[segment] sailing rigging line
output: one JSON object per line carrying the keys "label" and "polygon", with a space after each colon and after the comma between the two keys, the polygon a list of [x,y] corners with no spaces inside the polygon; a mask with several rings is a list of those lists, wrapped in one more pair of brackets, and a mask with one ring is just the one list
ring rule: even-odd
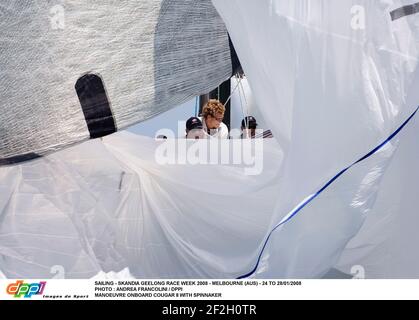
{"label": "sailing rigging line", "polygon": [[235,87],[228,98],[224,104],[225,105],[229,104],[228,103],[231,99],[233,95],[239,86],[242,79],[239,76],[239,80]]}
{"label": "sailing rigging line", "polygon": [[249,105],[247,101],[245,91],[243,85],[242,81],[241,83],[240,81],[240,87],[242,91],[244,100],[245,102],[246,110],[245,114],[246,112],[246,116],[249,116]]}
{"label": "sailing rigging line", "polygon": [[[245,119],[246,115],[244,110],[243,103],[242,99],[241,94],[240,86],[239,85],[238,96],[239,94],[240,104],[242,115],[242,119]],[[247,124],[246,125],[247,127]]]}

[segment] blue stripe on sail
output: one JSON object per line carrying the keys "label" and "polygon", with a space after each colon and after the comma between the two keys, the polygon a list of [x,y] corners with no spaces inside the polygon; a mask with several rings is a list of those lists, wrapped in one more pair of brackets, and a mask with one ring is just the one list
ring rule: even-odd
{"label": "blue stripe on sail", "polygon": [[357,164],[365,160],[375,154],[399,134],[403,129],[411,120],[415,116],[419,109],[419,106],[408,119],[393,133],[382,143],[367,154],[355,162],[351,165],[341,171],[328,182],[318,191],[307,199],[294,210],[291,213],[286,219],[282,221],[273,228],[266,239],[260,253],[256,264],[252,271],[248,273],[237,278],[238,279],[242,279],[247,278],[253,275],[256,271],[259,266],[262,256],[267,245],[272,235],[277,229],[285,224],[295,217],[295,216],[311,202],[315,199],[347,171]]}
{"label": "blue stripe on sail", "polygon": [[419,13],[419,2],[411,5],[407,5],[392,11],[390,14],[393,21],[394,21],[407,16],[412,15]]}

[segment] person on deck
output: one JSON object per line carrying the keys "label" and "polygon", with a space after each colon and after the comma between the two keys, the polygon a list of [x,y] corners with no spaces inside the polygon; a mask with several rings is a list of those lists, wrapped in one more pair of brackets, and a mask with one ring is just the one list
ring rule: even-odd
{"label": "person on deck", "polygon": [[258,126],[256,119],[252,116],[248,116],[243,119],[241,123],[241,127],[242,133],[241,138],[244,139],[251,139],[255,138],[257,126]]}
{"label": "person on deck", "polygon": [[229,139],[229,131],[227,126],[223,122],[225,112],[225,108],[223,104],[218,100],[212,99],[207,102],[203,109],[202,114],[202,122],[204,131],[209,137],[223,139]]}
{"label": "person on deck", "polygon": [[203,130],[203,126],[202,121],[198,118],[196,117],[192,117],[187,120],[186,125],[186,139],[195,139],[195,140],[199,139],[203,139],[205,138],[205,134]]}
{"label": "person on deck", "polygon": [[267,131],[260,130],[257,131],[258,124],[256,119],[252,116],[247,116],[242,120],[241,125],[242,134],[241,135],[241,139],[266,139],[273,138],[273,134],[272,134],[271,130],[265,130]]}

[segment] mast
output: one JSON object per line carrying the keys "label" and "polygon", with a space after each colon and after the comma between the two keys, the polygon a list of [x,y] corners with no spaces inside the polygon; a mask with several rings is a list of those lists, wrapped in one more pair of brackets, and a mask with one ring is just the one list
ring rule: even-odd
{"label": "mast", "polygon": [[[202,112],[203,108],[209,99],[216,99],[225,105],[226,110],[223,123],[224,122],[227,126],[230,132],[231,128],[231,99],[227,102],[231,95],[231,77],[218,87],[210,92],[209,94],[201,95],[199,101],[200,99],[200,103],[199,116]],[[229,38],[229,43],[231,56],[232,66],[232,76],[239,74],[243,74],[243,70],[241,64],[230,37]]]}

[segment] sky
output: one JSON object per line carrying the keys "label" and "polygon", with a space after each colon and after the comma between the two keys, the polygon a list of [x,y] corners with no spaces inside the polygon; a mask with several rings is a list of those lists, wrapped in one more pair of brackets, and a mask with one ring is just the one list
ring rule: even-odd
{"label": "sky", "polygon": [[[145,136],[155,137],[157,131],[161,129],[169,129],[177,133],[178,131],[178,121],[182,121],[186,122],[186,120],[195,115],[195,109],[196,99],[192,100],[174,108],[156,117],[131,127],[127,130],[133,133]],[[180,129],[184,131],[184,128]]]}

